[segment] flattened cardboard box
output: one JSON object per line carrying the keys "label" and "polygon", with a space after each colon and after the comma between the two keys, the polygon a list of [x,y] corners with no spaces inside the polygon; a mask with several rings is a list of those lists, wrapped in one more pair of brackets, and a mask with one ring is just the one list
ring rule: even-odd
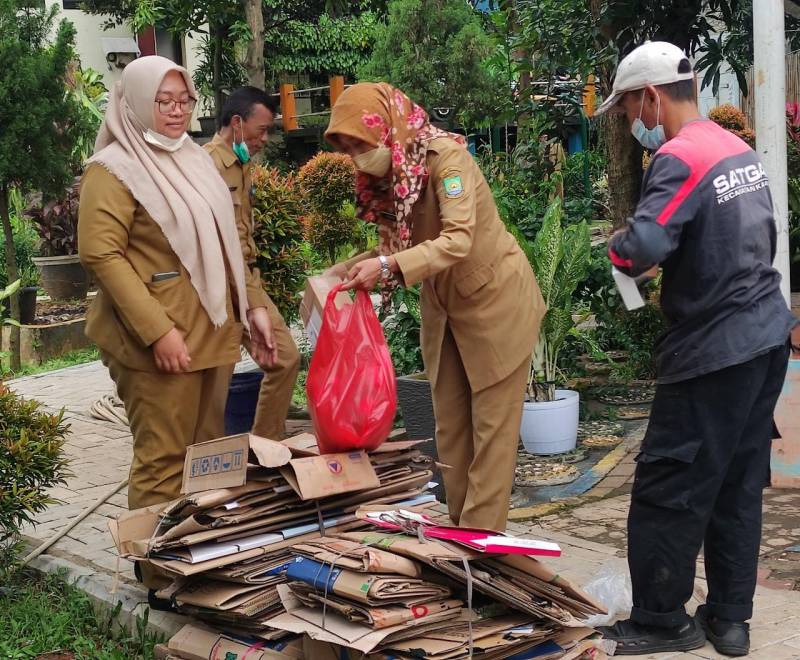
{"label": "flattened cardboard box", "polygon": [[289,449],[280,443],[247,433],[216,439],[188,446],[184,466],[181,493],[186,494],[215,489],[236,487],[244,485],[246,481],[248,459],[251,450],[257,463],[267,468],[283,466],[290,460],[291,456]]}
{"label": "flattened cardboard box", "polygon": [[362,451],[325,455],[294,459],[280,469],[282,475],[303,500],[316,499],[349,492],[376,488],[380,487],[380,482],[366,453]]}
{"label": "flattened cardboard box", "polygon": [[[300,313],[312,352],[314,350],[321,328],[328,295],[335,286],[343,282],[341,278],[334,276],[317,275],[308,278],[300,306]],[[341,292],[334,298],[338,307],[347,304],[351,304],[350,298],[345,292]]]}
{"label": "flattened cardboard box", "polygon": [[185,660],[207,660],[214,658],[229,660],[267,660],[284,659],[303,660],[302,642],[298,639],[286,644],[279,644],[274,648],[257,648],[241,642],[222,633],[197,624],[187,624],[175,635],[171,638],[168,644],[169,651]]}

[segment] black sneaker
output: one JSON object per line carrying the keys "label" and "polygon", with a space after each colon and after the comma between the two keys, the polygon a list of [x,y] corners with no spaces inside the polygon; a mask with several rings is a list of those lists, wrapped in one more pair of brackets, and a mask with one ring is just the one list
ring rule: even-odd
{"label": "black sneaker", "polygon": [[739,622],[727,621],[709,617],[706,605],[700,605],[696,613],[696,619],[705,632],[708,639],[720,654],[735,657],[746,656],[749,652],[750,645],[749,630],[749,624],[745,622]]}
{"label": "black sneaker", "polygon": [[604,637],[617,643],[614,655],[645,655],[656,653],[674,651],[690,651],[701,647],[705,644],[706,638],[701,627],[694,619],[687,617],[686,622],[674,628],[667,628],[643,625],[630,620],[620,621],[609,627],[601,627],[597,629]]}

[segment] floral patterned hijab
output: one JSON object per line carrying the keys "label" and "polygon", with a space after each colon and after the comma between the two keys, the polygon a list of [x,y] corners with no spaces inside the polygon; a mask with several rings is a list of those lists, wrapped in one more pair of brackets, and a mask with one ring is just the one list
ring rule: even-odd
{"label": "floral patterned hijab", "polygon": [[411,212],[427,183],[426,155],[430,144],[436,138],[449,138],[465,146],[466,142],[462,136],[439,129],[431,125],[427,113],[399,90],[386,83],[360,83],[348,88],[337,101],[332,110],[329,126],[325,134],[327,140],[336,146],[336,135],[344,135],[358,139],[375,146],[384,145],[392,149],[392,163],[389,176],[381,179],[358,171],[356,185],[356,193],[359,217],[379,225],[380,253],[387,256],[411,247]]}

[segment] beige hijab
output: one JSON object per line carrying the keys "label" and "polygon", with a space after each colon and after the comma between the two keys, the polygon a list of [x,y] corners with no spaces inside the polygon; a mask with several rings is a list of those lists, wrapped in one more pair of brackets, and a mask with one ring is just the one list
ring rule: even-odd
{"label": "beige hijab", "polygon": [[243,258],[230,193],[208,154],[190,139],[185,140],[179,150],[169,152],[149,144],[143,137],[147,129],[154,130],[155,97],[164,78],[170,71],[178,71],[184,78],[190,95],[196,98],[196,91],[186,69],[163,57],[147,55],[126,66],[120,81],[115,85],[104,120],[96,140],[94,156],[87,162],[101,164],[119,179],[157,223],[189,275],[202,305],[216,328],[227,321],[226,301],[229,282],[226,272],[226,262],[231,271],[236,290],[241,321],[247,326],[247,304]]}

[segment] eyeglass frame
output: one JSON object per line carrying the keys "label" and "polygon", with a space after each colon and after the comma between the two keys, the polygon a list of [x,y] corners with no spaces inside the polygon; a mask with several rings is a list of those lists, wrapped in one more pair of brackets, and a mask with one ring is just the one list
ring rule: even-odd
{"label": "eyeglass frame", "polygon": [[[162,99],[164,100],[155,99],[154,102],[158,107],[159,112],[163,115],[166,116],[173,112],[177,106],[179,107],[183,115],[190,115],[196,107],[198,101],[195,97],[190,97],[184,101],[180,101],[173,99]],[[161,104],[169,104],[169,108],[165,113]],[[188,104],[192,104],[188,112],[184,109]]]}

